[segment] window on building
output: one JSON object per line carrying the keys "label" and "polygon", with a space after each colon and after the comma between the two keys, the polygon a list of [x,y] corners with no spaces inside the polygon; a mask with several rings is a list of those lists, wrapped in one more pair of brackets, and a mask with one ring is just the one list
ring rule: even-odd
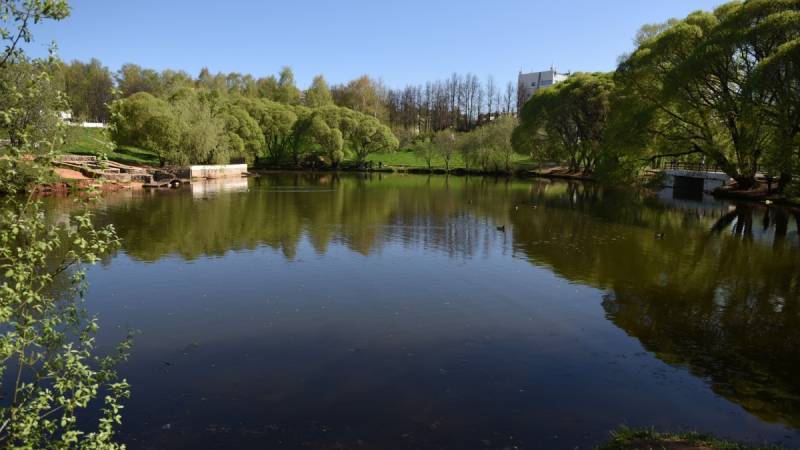
{"label": "window on building", "polygon": [[536,82],[532,82],[531,85],[531,87],[536,87],[537,83],[536,85]]}

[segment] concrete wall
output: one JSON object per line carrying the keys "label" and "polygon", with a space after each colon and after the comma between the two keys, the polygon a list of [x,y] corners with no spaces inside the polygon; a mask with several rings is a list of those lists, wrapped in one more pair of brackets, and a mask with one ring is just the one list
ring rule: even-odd
{"label": "concrete wall", "polygon": [[232,164],[230,165],[195,165],[189,167],[190,177],[193,178],[215,178],[236,177],[240,177],[247,172],[247,164]]}
{"label": "concrete wall", "polygon": [[664,173],[665,177],[664,182],[666,187],[675,187],[679,182],[681,178],[698,179],[703,179],[702,191],[706,192],[710,192],[717,188],[721,187],[727,183],[730,179],[729,175],[719,172],[706,172],[682,170],[665,170]]}

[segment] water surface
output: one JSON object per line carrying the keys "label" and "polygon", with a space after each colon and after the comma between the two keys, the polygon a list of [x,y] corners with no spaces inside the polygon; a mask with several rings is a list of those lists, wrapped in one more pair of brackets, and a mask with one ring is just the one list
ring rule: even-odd
{"label": "water surface", "polygon": [[[694,199],[604,191],[597,186],[562,182],[400,175],[276,174],[155,192],[125,192],[107,196],[96,218],[116,226],[124,245],[115,256],[90,272],[89,306],[102,320],[101,343],[113,343],[128,327],[139,330],[132,357],[120,370],[133,385],[133,397],[126,405],[122,438],[132,449],[179,448],[364,448],[375,449],[590,448],[607,438],[607,431],[623,424],[673,430],[698,429],[741,440],[800,446],[800,257],[797,228],[800,216],[791,211]],[[69,215],[69,201],[52,200],[52,211]]]}

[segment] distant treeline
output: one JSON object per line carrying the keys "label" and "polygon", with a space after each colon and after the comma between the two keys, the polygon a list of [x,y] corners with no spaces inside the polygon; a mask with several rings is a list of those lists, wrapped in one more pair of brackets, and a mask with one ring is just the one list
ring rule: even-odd
{"label": "distant treeline", "polygon": [[285,104],[315,107],[333,103],[377,118],[394,129],[410,130],[428,133],[450,128],[461,131],[468,131],[493,116],[515,113],[518,101],[516,84],[510,82],[504,87],[498,86],[491,76],[483,82],[474,74],[463,75],[454,73],[446,79],[398,89],[387,88],[382,82],[365,75],[346,83],[329,87],[322,75],[318,75],[306,91],[297,87],[291,67],[284,67],[277,76],[271,75],[260,79],[248,74],[232,73],[212,73],[205,68],[195,77],[183,71],[165,70],[161,72],[126,63],[116,72],[112,72],[97,59],[87,62],[75,61],[60,64],[57,78],[68,98],[73,114],[78,118],[94,121],[107,122],[110,118],[109,105],[116,89],[118,97],[125,98],[139,92],[146,92],[157,97],[165,98],[183,88],[198,88],[237,95],[248,98],[257,98]]}
{"label": "distant treeline", "polygon": [[[55,85],[64,91],[74,117],[79,120],[109,122],[115,144],[134,146],[157,153],[163,164],[224,163],[234,158],[273,165],[325,164],[335,166],[347,158],[362,163],[369,153],[436,142],[435,134],[446,130],[455,139],[455,132],[470,131],[499,117],[514,115],[517,104],[517,87],[510,82],[502,91],[490,76],[483,85],[475,74],[454,74],[447,79],[396,90],[386,88],[380,81],[363,76],[344,84],[329,87],[323,75],[316,76],[307,90],[298,89],[291,69],[285,66],[277,76],[258,78],[237,73],[213,73],[203,68],[196,78],[183,71],[157,71],[130,64],[113,73],[98,60],[59,62],[53,65]],[[510,149],[497,159],[484,150],[476,149],[466,159],[491,171],[508,165]]]}

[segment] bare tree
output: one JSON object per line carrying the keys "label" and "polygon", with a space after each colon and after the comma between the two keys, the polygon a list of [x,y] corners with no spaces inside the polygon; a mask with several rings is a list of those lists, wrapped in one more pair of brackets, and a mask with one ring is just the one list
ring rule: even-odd
{"label": "bare tree", "polygon": [[516,89],[510,83],[505,93],[499,88],[493,77],[488,77],[485,86],[476,75],[469,73],[465,75],[454,73],[444,80],[430,81],[423,85],[414,86],[410,85],[402,89],[385,89],[376,81],[374,90],[382,99],[386,116],[391,126],[416,133],[431,134],[448,128],[459,131],[468,131],[486,122],[490,121],[502,111],[508,114],[515,112]]}
{"label": "bare tree", "polygon": [[515,102],[517,99],[517,92],[516,85],[511,81],[509,81],[506,86],[505,94],[504,99],[504,114],[512,114]]}
{"label": "bare tree", "polygon": [[494,111],[493,107],[498,106],[494,102],[495,96],[499,95],[498,94],[498,90],[494,78],[490,75],[487,79],[486,83],[487,109],[489,120],[491,120]]}

